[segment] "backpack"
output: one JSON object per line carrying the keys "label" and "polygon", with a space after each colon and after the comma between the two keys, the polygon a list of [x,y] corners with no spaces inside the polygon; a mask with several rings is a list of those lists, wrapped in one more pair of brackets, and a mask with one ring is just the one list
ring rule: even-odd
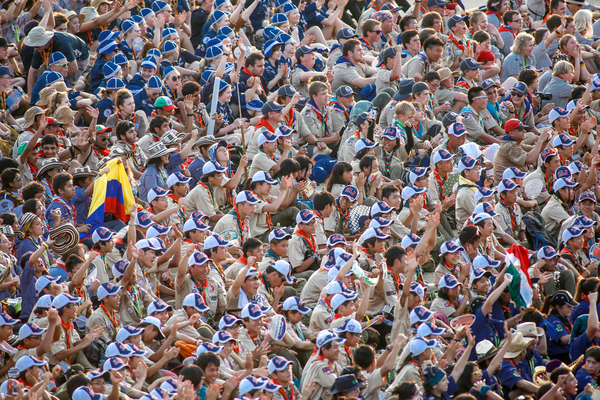
{"label": "backpack", "polygon": [[526,235],[529,246],[529,248],[537,251],[540,248],[544,246],[550,246],[557,249],[557,241],[545,228],[545,222],[541,214],[528,211],[523,217],[523,222],[525,225]]}
{"label": "backpack", "polygon": [[102,338],[95,338],[84,350],[84,354],[91,365],[98,368],[102,368],[102,366],[105,360],[105,355],[106,349],[108,345]]}

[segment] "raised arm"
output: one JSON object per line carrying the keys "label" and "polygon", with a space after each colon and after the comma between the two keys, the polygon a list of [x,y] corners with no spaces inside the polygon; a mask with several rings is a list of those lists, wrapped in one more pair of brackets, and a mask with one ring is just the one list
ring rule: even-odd
{"label": "raised arm", "polygon": [[504,328],[507,339],[505,343],[500,349],[496,355],[492,360],[487,369],[488,375],[492,376],[501,366],[502,361],[506,353],[508,348],[512,342],[513,336],[512,338],[512,333],[505,322]]}
{"label": "raised arm", "polygon": [[475,345],[475,340],[472,334],[470,327],[465,327],[466,332],[468,341],[467,347],[459,359],[456,363],[454,367],[451,375],[455,382],[457,382],[460,376],[469,360],[469,357]]}
{"label": "raised arm", "polygon": [[238,295],[241,287],[245,280],[247,273],[251,267],[255,265],[256,258],[254,256],[250,256],[247,261],[247,265],[242,268],[239,272],[230,289],[233,295],[236,296]]}
{"label": "raised arm", "polygon": [[588,323],[586,331],[589,341],[593,341],[598,330],[598,314],[596,304],[597,304],[598,292],[591,292],[588,296],[590,302]]}
{"label": "raised arm", "polygon": [[491,310],[493,305],[498,299],[504,290],[512,281],[512,275],[508,274],[504,274],[504,280],[488,297],[484,303],[481,310],[483,315],[486,316]]}

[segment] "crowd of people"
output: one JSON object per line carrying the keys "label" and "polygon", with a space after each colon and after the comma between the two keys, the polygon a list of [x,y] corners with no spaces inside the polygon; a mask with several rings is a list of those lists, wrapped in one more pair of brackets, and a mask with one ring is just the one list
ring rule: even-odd
{"label": "crowd of people", "polygon": [[396,400],[591,400],[600,398],[599,246],[600,146],[600,7],[577,0],[488,0],[469,9],[459,0],[113,0],[4,0],[0,12],[0,395],[7,400],[235,400],[391,399]]}

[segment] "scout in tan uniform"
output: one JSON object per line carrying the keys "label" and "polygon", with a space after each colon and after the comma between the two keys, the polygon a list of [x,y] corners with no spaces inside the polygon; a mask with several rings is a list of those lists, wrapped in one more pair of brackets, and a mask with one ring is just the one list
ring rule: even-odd
{"label": "scout in tan uniform", "polygon": [[328,86],[322,82],[315,81],[310,84],[309,89],[309,99],[300,116],[305,120],[306,132],[299,132],[299,136],[304,138],[309,144],[308,149],[308,157],[313,158],[319,154],[328,154],[331,152],[327,146],[332,146],[340,140],[339,131],[333,131],[333,115],[329,113],[328,107],[329,97]]}
{"label": "scout in tan uniform", "polygon": [[268,370],[270,375],[271,381],[275,384],[281,387],[274,393],[273,400],[280,400],[301,399],[301,394],[300,392],[293,382],[292,366],[292,362],[280,356],[275,356],[268,362]]}
{"label": "scout in tan uniform", "polygon": [[186,198],[182,198],[178,203],[169,208],[169,197],[170,191],[160,187],[156,187],[149,190],[147,199],[150,206],[148,210],[151,214],[151,219],[155,222],[167,226],[172,226],[173,224],[171,216],[180,211],[183,210]]}
{"label": "scout in tan uniform", "polygon": [[254,215],[256,204],[260,203],[260,201],[252,191],[242,191],[237,195],[234,208],[233,208],[219,220],[215,226],[214,232],[218,234],[228,231],[234,231],[237,238],[233,239],[233,235],[229,235],[234,243],[240,247],[247,239],[251,237],[250,226],[250,218]]}
{"label": "scout in tan uniform", "polygon": [[[9,338],[13,335],[13,329],[15,325],[19,323],[19,320],[14,319],[7,314],[0,313],[0,328],[9,327],[8,329],[0,329],[0,346],[0,370],[4,370],[8,371],[10,368],[14,367],[15,363],[11,358],[17,351],[17,349],[8,343]],[[8,374],[3,373],[0,381],[4,381],[8,379]],[[36,352],[34,356],[38,357]]]}
{"label": "scout in tan uniform", "polygon": [[203,244],[206,238],[207,230],[209,232],[210,226],[205,224],[199,219],[195,219],[191,217],[185,222],[185,225],[183,226],[184,238],[182,242],[181,253],[186,254],[188,249],[191,248],[198,252],[203,252]]}
{"label": "scout in tan uniform", "polygon": [[101,304],[91,315],[86,324],[86,334],[88,334],[96,327],[100,326],[104,328],[103,331],[102,337],[106,343],[112,342],[121,324],[119,314],[117,313],[121,300],[120,292],[123,287],[114,285],[111,283],[103,283],[99,288],[97,292],[97,297]]}
{"label": "scout in tan uniform", "polygon": [[225,290],[222,284],[210,276],[210,260],[204,253],[194,252],[194,248],[189,247],[179,264],[177,275],[175,282],[175,308],[178,309],[182,307],[184,299],[191,293],[195,293],[200,294],[204,302],[209,305],[210,309],[208,315],[208,319],[216,322],[224,312],[225,308]]}
{"label": "scout in tan uniform", "polygon": [[345,320],[341,326],[335,329],[335,331],[340,337],[340,338],[345,340],[342,346],[343,346],[340,357],[337,362],[341,368],[350,367],[354,366],[354,352],[356,348],[361,340],[363,334],[361,324],[355,319],[351,318]]}
{"label": "scout in tan uniform", "polygon": [[360,236],[360,234],[351,234],[348,226],[349,222],[349,217],[352,207],[357,203],[359,195],[359,188],[349,185],[344,187],[341,194],[336,200],[336,209],[329,217],[324,220],[324,228],[327,236],[337,233],[341,234],[345,237],[347,241],[354,240]]}
{"label": "scout in tan uniform", "polygon": [[468,16],[461,16],[455,15],[448,20],[448,27],[451,31],[445,48],[445,66],[455,72],[459,67],[461,61],[468,57],[473,57],[474,46],[470,40],[465,36],[468,31],[468,28],[465,21],[468,19]]}
{"label": "scout in tan uniform", "polygon": [[251,302],[259,304],[263,307],[270,307],[271,305],[267,300],[265,296],[259,293],[258,290],[260,285],[258,271],[252,266],[256,265],[256,259],[250,256],[245,267],[238,271],[236,278],[234,282],[227,292],[226,301],[226,308],[227,312],[238,316],[245,305]]}
{"label": "scout in tan uniform", "polygon": [[102,283],[106,283],[111,282],[114,278],[112,271],[112,264],[110,264],[106,258],[107,254],[113,251],[114,247],[114,241],[113,236],[116,234],[105,227],[97,229],[92,236],[94,244],[89,254],[94,254],[91,271],[96,270],[96,278]]}
{"label": "scout in tan uniform", "polygon": [[402,78],[402,73],[401,69],[402,65],[402,60],[400,54],[402,49],[401,45],[397,45],[394,47],[387,47],[379,54],[378,67],[379,67],[376,79],[376,92],[377,94],[381,93],[384,89],[389,88],[396,92],[399,85],[399,79]]}
{"label": "scout in tan uniform", "polygon": [[357,35],[353,29],[347,28],[342,28],[337,32],[336,37],[338,43],[334,43],[331,48],[329,56],[326,64],[327,68],[331,70],[334,66],[337,60],[342,54],[342,49],[345,42],[350,39],[357,38]]}
{"label": "scout in tan uniform", "polygon": [[335,199],[332,194],[326,191],[321,192],[316,194],[313,199],[313,203],[314,213],[317,217],[316,222],[317,220],[316,230],[314,235],[316,240],[317,246],[319,250],[326,250],[327,238],[324,227],[324,222],[326,218],[329,218],[335,209]]}
{"label": "scout in tan uniform", "polygon": [[296,217],[297,228],[292,237],[289,244],[289,251],[288,256],[292,267],[294,271],[293,275],[298,278],[308,279],[320,266],[320,256],[326,254],[326,249],[318,249],[314,234],[315,234],[317,226],[317,217],[313,211],[309,210],[301,210]]}
{"label": "scout in tan uniform", "polygon": [[283,314],[286,321],[286,331],[294,340],[294,351],[299,354],[297,356],[303,365],[308,361],[315,348],[312,338],[316,336],[317,332],[313,332],[306,327],[302,322],[303,318],[311,311],[301,299],[295,296],[291,296],[286,299],[282,305]]}
{"label": "scout in tan uniform", "polygon": [[167,180],[167,185],[171,191],[168,195],[168,209],[177,208],[177,211],[171,215],[170,222],[178,226],[179,229],[182,230],[187,218],[183,209],[178,207],[180,200],[187,195],[189,188],[188,183],[193,179],[182,174],[181,172],[177,171],[169,176]]}
{"label": "scout in tan uniform", "polygon": [[[210,316],[211,310],[204,300],[203,295],[204,291],[197,293],[190,293],[183,299],[181,309],[176,310],[165,325],[173,326],[177,321],[179,325],[178,330],[178,337],[189,343],[195,343],[197,346],[204,341],[210,341],[215,332],[212,328],[203,321],[207,312]],[[194,258],[198,258],[197,254],[203,253],[195,253]],[[181,328],[181,324],[189,323]],[[224,303],[221,309],[224,310]],[[147,317],[146,320],[154,317]],[[209,287],[209,297],[211,292]],[[154,318],[155,320],[160,322],[158,319]]]}
{"label": "scout in tan uniform", "polygon": [[327,246],[329,250],[327,256],[322,259],[322,263],[320,269],[312,274],[302,290],[300,296],[309,308],[314,309],[317,304],[323,289],[328,283],[328,271],[336,265],[336,258],[340,255],[345,252],[346,242],[343,236],[338,234],[334,234],[329,237]]}
{"label": "scout in tan uniform", "polygon": [[474,194],[480,188],[476,183],[480,178],[479,162],[469,156],[465,156],[459,161],[458,168],[460,175],[456,195],[456,225],[462,227],[466,221],[471,216],[476,204]]}
{"label": "scout in tan uniform", "polygon": [[[288,188],[293,185],[293,177],[282,177],[280,184],[280,192],[278,196],[270,195],[272,185],[276,185],[278,182],[274,180],[268,172],[258,171],[252,178],[250,189],[255,196],[259,201],[254,208],[254,212],[250,217],[249,223],[251,236],[259,239],[264,242],[268,241],[269,234],[274,228],[275,224],[272,219],[278,212],[282,204],[286,204],[289,193]],[[289,207],[286,210],[293,211]],[[285,209],[280,212],[285,213]],[[282,217],[282,213],[278,219]]]}
{"label": "scout in tan uniform", "polygon": [[343,55],[336,62],[333,68],[334,74],[334,79],[332,83],[332,89],[337,90],[340,86],[347,85],[351,87],[356,93],[360,93],[360,91],[368,85],[374,84],[376,79],[377,69],[372,67],[365,63],[363,47],[360,41],[356,39],[349,39],[344,45],[342,49]]}
{"label": "scout in tan uniform", "polygon": [[[358,261],[363,269],[370,271],[378,267],[383,257],[383,252],[387,241],[390,237],[390,235],[384,233],[378,228],[368,228],[362,236],[362,246]],[[391,208],[384,210],[391,213]],[[378,203],[373,207],[379,207]],[[382,203],[387,206],[383,201]]]}
{"label": "scout in tan uniform", "polygon": [[291,140],[285,140],[283,147],[283,152],[280,156],[277,151],[278,147],[277,141],[279,136],[267,130],[260,133],[258,139],[259,153],[253,158],[251,166],[249,170],[249,176],[253,176],[260,171],[264,171],[273,174],[279,170],[282,161],[289,158],[291,146]]}
{"label": "scout in tan uniform", "polygon": [[468,95],[469,105],[461,110],[460,114],[463,118],[463,123],[466,129],[469,141],[478,143],[484,145],[496,143],[500,143],[500,140],[492,134],[487,132],[485,128],[486,127],[484,113],[486,111],[487,103],[487,96],[481,87],[476,87],[469,89]]}
{"label": "scout in tan uniform", "polygon": [[350,111],[355,103],[354,96],[355,94],[349,86],[345,85],[338,88],[335,93],[335,97],[332,97],[328,106],[328,112],[331,116],[332,120],[332,132],[340,132],[341,128],[348,125],[350,117]]}
{"label": "scout in tan uniform", "polygon": [[327,69],[324,71],[317,71],[313,70],[315,63],[315,57],[314,50],[308,46],[302,45],[295,50],[295,55],[297,63],[291,74],[291,83],[298,93],[299,92],[304,97],[309,97],[308,83],[311,78],[316,75],[327,75]]}
{"label": "scout in tan uniform", "polygon": [[498,191],[500,200],[496,205],[494,210],[498,216],[495,219],[501,229],[518,243],[526,240],[525,235],[525,228],[522,222],[523,216],[521,209],[517,203],[519,186],[509,179],[503,179],[498,186]]}
{"label": "scout in tan uniform", "polygon": [[258,265],[258,271],[264,272],[268,266],[272,266],[276,261],[288,258],[289,240],[293,237],[283,229],[278,228],[269,233],[269,249],[265,253],[262,261]]}
{"label": "scout in tan uniform", "polygon": [[79,364],[87,368],[93,368],[82,351],[95,339],[101,337],[103,328],[100,325],[92,329],[82,340],[73,326],[73,322],[77,316],[78,304],[81,299],[64,293],[57,296],[52,303],[52,307],[56,309],[60,317],[62,326],[60,339],[52,343],[48,361],[51,366],[58,365],[61,361],[65,361],[70,364]]}
{"label": "scout in tan uniform", "polygon": [[214,226],[224,215],[220,208],[226,204],[226,192],[223,186],[226,182],[223,174],[227,169],[210,161],[203,165],[203,174],[201,180],[195,188],[185,197],[186,201],[185,214],[189,218],[192,213],[199,210],[209,217],[212,226]]}
{"label": "scout in tan uniform", "polygon": [[[409,60],[406,61],[402,67],[402,74],[408,78],[412,78],[418,74],[423,77],[428,73],[437,69],[443,61],[440,62],[443,54],[444,42],[434,35],[426,39],[423,44],[423,52],[418,53]],[[395,46],[401,48],[401,46]]]}
{"label": "scout in tan uniform", "polygon": [[554,193],[546,205],[542,210],[541,214],[544,219],[546,226],[546,230],[552,235],[557,237],[561,224],[573,214],[573,212],[570,206],[575,196],[575,192],[573,188],[577,186],[577,183],[567,178],[560,178],[554,182],[553,189],[554,189]]}
{"label": "scout in tan uniform", "polygon": [[330,400],[332,397],[329,392],[335,380],[341,373],[342,368],[336,363],[340,359],[341,351],[341,344],[342,340],[331,329],[321,330],[316,339],[317,349],[317,355],[308,362],[302,374],[301,389],[315,381],[315,387],[312,393],[304,400]]}
{"label": "scout in tan uniform", "polygon": [[115,277],[115,283],[120,283],[124,289],[124,295],[120,302],[119,311],[120,322],[124,325],[136,325],[140,323],[145,314],[145,310],[154,300],[147,290],[138,285],[137,273],[135,268],[139,250],[136,249],[132,251],[133,258],[130,262],[123,259],[116,262],[113,266],[112,270]]}
{"label": "scout in tan uniform", "polygon": [[230,245],[233,250],[235,246],[231,246],[230,242],[226,241],[218,234],[215,233],[207,238],[204,243],[204,253],[209,257],[210,275],[208,275],[221,284],[226,291],[230,287],[233,281],[226,278],[221,262],[223,263],[230,259],[230,254],[227,249]]}

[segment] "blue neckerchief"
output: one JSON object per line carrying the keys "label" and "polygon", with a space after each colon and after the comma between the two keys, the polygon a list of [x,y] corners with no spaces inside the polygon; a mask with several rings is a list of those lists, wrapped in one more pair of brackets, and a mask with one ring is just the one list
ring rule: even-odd
{"label": "blue neckerchief", "polygon": [[306,72],[309,72],[310,70],[308,68],[301,64],[297,64],[296,67],[301,69],[302,70]]}
{"label": "blue neckerchief", "polygon": [[353,66],[355,65],[348,59],[344,56],[341,56],[337,59],[336,64],[343,63],[349,63]]}
{"label": "blue neckerchief", "polygon": [[507,134],[506,134],[502,137],[502,141],[516,141],[512,138]]}
{"label": "blue neckerchief", "polygon": [[486,108],[497,122],[500,122],[499,113],[499,103],[497,102],[494,104],[488,101]]}
{"label": "blue neckerchief", "polygon": [[336,44],[333,44],[330,50],[330,54],[332,53],[339,48],[343,47],[342,46],[342,45],[338,43],[334,43]]}

